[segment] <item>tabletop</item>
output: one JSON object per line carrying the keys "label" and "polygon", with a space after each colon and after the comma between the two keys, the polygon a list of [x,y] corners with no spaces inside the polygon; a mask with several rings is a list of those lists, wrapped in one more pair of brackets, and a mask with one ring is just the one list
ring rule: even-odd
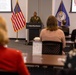
{"label": "tabletop", "polygon": [[59,66],[63,67],[64,66],[64,62],[66,58],[66,55],[28,55],[28,54],[24,56],[24,63],[27,65],[40,65],[53,66]]}

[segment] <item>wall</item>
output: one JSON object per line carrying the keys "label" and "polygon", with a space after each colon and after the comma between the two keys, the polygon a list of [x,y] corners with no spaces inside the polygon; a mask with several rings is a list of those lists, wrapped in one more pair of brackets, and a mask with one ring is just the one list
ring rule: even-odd
{"label": "wall", "polygon": [[[68,13],[70,12],[71,0],[63,0],[64,5],[69,16],[70,20],[70,27],[69,25],[70,31],[70,35],[72,31],[74,29],[76,29],[76,13]],[[52,0],[54,1],[54,5],[53,8],[54,6],[54,10],[53,14],[57,14],[56,13],[59,7],[61,0]]]}
{"label": "wall", "polygon": [[[6,21],[7,25],[9,38],[16,38],[16,32],[14,32],[12,25],[11,18],[12,12],[10,13],[0,13],[0,15],[4,17]],[[28,17],[27,16],[27,6],[26,8],[27,4],[27,0],[18,0],[20,7],[25,17]],[[19,31],[18,36],[20,38],[25,38],[26,37],[25,33],[26,35],[26,29],[24,27],[23,29]],[[13,10],[16,4],[16,0],[12,0],[12,4],[13,8]],[[28,18],[26,18],[26,19],[27,19]]]}
{"label": "wall", "polygon": [[[39,15],[41,19],[45,27],[46,25],[46,21],[48,16],[52,14],[55,15],[57,11],[60,4],[61,0],[18,0],[20,6],[23,13],[25,17],[27,22],[29,22],[31,16],[32,16],[34,11],[37,11],[38,15],[38,17]],[[71,32],[75,27],[76,29],[75,23],[76,25],[76,20],[75,22],[76,18],[75,15],[76,17],[76,13],[69,13],[70,10],[71,0],[66,0],[68,1],[64,0],[63,0],[64,4],[70,19],[70,24],[71,24],[69,28],[70,28],[70,34]],[[13,29],[11,21],[11,17],[12,13],[0,13],[0,15],[2,15],[5,19],[7,23],[8,32],[9,38],[16,38],[16,34]],[[20,38],[27,38],[28,40],[28,30],[25,29],[27,28],[23,28],[23,29],[19,31],[18,36]],[[12,0],[12,1],[13,9],[16,3],[16,0]]]}
{"label": "wall", "polygon": [[48,16],[52,14],[52,0],[39,0],[39,10],[38,8],[39,14],[43,23],[44,27],[46,26],[46,23]]}
{"label": "wall", "polygon": [[45,27],[46,25],[46,21],[48,16],[52,14],[52,0],[28,0],[28,23],[30,21],[30,17],[33,16],[33,12],[36,11],[37,11],[38,17],[39,15],[41,19]]}
{"label": "wall", "polygon": [[[45,22],[46,24],[46,20],[47,16],[51,14],[51,0],[46,0],[48,1],[44,0],[18,0],[20,7],[26,19],[26,22],[30,22],[29,21],[31,17],[32,15],[33,17],[33,12],[36,11],[37,11],[38,15],[38,17],[39,15],[44,25],[46,25]],[[12,13],[0,13],[0,15],[2,15],[5,19],[7,23],[8,32],[9,38],[16,38],[17,34],[16,31],[15,33],[12,26],[11,17]],[[28,30],[25,28],[24,28],[18,32],[18,39],[19,38],[26,38],[27,41],[28,39]],[[16,4],[16,0],[12,0],[12,4],[13,8],[13,10]],[[46,6],[47,5],[49,6]],[[45,9],[45,10],[44,11],[44,9]],[[50,10],[49,11],[49,9],[50,9]]]}

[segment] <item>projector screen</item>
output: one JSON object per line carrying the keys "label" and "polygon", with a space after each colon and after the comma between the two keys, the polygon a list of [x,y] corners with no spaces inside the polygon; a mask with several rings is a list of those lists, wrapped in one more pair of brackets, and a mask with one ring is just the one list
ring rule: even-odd
{"label": "projector screen", "polygon": [[1,13],[6,12],[11,12],[12,10],[12,1],[10,0],[0,0],[0,12],[3,12]]}
{"label": "projector screen", "polygon": [[76,0],[71,0],[71,7],[70,12],[76,13]]}

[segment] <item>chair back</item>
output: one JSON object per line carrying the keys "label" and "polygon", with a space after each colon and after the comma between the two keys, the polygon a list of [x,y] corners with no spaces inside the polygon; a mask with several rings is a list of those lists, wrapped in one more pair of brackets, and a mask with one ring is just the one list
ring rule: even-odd
{"label": "chair back", "polygon": [[62,53],[62,47],[63,49],[62,44],[61,42],[53,41],[42,41],[42,54],[50,54],[61,55]]}
{"label": "chair back", "polygon": [[[74,29],[71,34],[71,41],[75,42],[76,38],[76,29]],[[76,48],[76,43],[74,43],[73,48]]]}
{"label": "chair back", "polygon": [[75,41],[76,37],[76,29],[74,29],[71,34],[71,41]]}
{"label": "chair back", "polygon": [[58,71],[56,75],[76,75],[76,70],[74,69],[62,69]]}
{"label": "chair back", "polygon": [[0,71],[0,75],[20,75],[16,72],[10,72],[4,71]]}

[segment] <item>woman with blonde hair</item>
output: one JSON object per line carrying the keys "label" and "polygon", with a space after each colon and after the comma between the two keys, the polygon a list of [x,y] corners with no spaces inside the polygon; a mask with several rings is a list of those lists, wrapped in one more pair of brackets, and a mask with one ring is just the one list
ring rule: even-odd
{"label": "woman with blonde hair", "polygon": [[18,50],[6,47],[4,46],[7,45],[9,42],[9,40],[7,32],[8,32],[7,29],[5,20],[0,16],[0,71],[11,72],[17,72],[18,74],[19,75],[30,75],[28,70],[25,64],[24,63],[22,55],[20,51]]}
{"label": "woman with blonde hair", "polygon": [[66,44],[64,32],[60,29],[59,30],[57,20],[54,16],[50,15],[52,16],[49,16],[47,20],[47,24],[46,28],[42,29],[40,35],[41,42],[42,41],[56,41],[64,43],[63,44],[63,48],[65,48]]}

